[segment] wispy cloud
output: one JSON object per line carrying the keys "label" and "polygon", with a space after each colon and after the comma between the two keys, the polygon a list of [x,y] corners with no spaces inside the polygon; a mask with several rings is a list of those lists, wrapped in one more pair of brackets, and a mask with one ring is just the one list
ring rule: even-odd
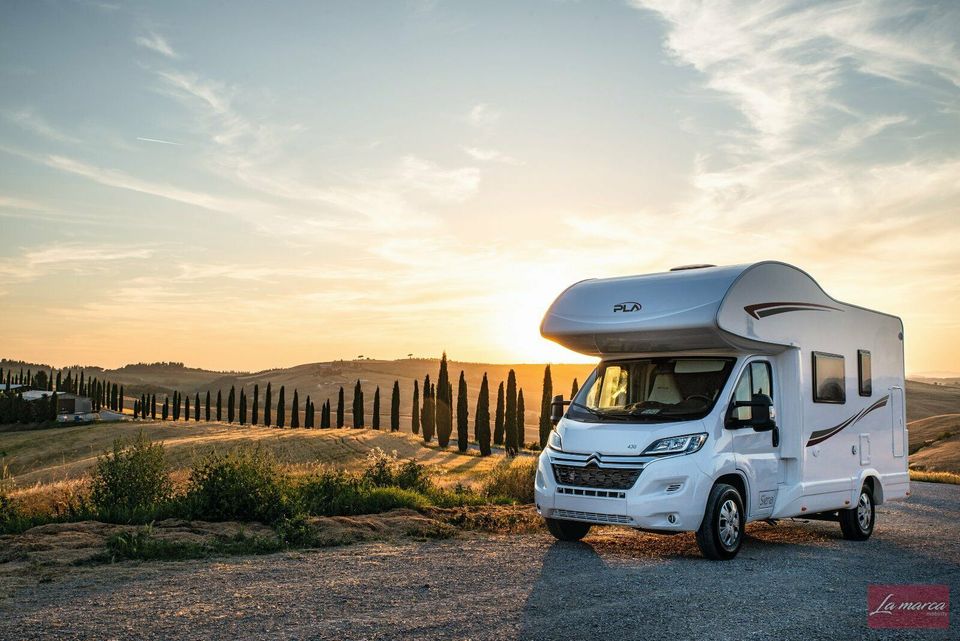
{"label": "wispy cloud", "polygon": [[65,133],[51,125],[43,118],[30,109],[23,109],[18,111],[8,112],[4,114],[7,119],[22,128],[33,133],[57,142],[72,143],[76,143],[80,142],[78,138]]}
{"label": "wispy cloud", "polygon": [[479,187],[480,173],[477,168],[469,167],[454,169],[448,169],[442,168],[435,164],[414,156],[407,156],[402,159],[398,172],[401,183],[405,189],[425,194],[429,197],[438,200],[460,202],[474,195]]}
{"label": "wispy cloud", "polygon": [[176,59],[180,58],[179,54],[175,51],[165,38],[159,34],[154,32],[150,32],[135,38],[135,43],[140,46],[171,59]]}
{"label": "wispy cloud", "polygon": [[490,105],[485,103],[481,103],[472,107],[466,114],[466,121],[474,127],[484,130],[489,130],[495,127],[499,122],[502,116],[501,112]]}
{"label": "wispy cloud", "polygon": [[467,146],[462,148],[464,152],[471,157],[479,161],[486,162],[493,162],[511,165],[520,165],[524,163],[509,155],[494,149],[487,149]]}

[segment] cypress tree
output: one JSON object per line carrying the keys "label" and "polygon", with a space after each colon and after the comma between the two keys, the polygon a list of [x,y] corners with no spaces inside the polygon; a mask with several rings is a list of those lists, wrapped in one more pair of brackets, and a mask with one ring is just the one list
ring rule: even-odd
{"label": "cypress tree", "polygon": [[186,396],[184,400],[184,408],[185,421],[189,423],[190,417],[190,401],[189,396]]}
{"label": "cypress tree", "polygon": [[247,398],[244,390],[241,386],[239,404],[239,422],[241,426],[246,425],[247,413]]}
{"label": "cypress tree", "polygon": [[449,380],[447,357],[445,351],[442,356],[438,378],[436,384],[437,394],[435,400],[436,433],[439,445],[444,448],[448,446],[452,430],[452,386]]}
{"label": "cypress tree", "polygon": [[142,393],[140,399],[138,408],[139,412],[137,416],[140,418],[147,418],[147,413],[146,409],[147,405],[146,403],[147,399],[146,395]]}
{"label": "cypress tree", "polygon": [[504,445],[505,417],[505,395],[503,382],[501,382],[498,389],[496,410],[495,411],[495,421],[494,444],[499,445]]}
{"label": "cypress tree", "polygon": [[364,427],[364,404],[362,387],[359,378],[355,385],[353,401],[353,428],[360,428]]}
{"label": "cypress tree", "polygon": [[230,393],[229,391],[228,398],[227,411],[228,423],[233,423],[235,418],[235,414],[234,410],[236,397],[235,391],[235,387],[231,385]]}
{"label": "cypress tree", "polygon": [[309,394],[305,403],[305,417],[304,428],[310,429],[314,427],[313,405]]}
{"label": "cypress tree", "polygon": [[525,445],[525,408],[523,391],[521,387],[518,391],[517,410],[517,452],[522,451]]}
{"label": "cypress tree", "polygon": [[198,392],[195,394],[194,413],[194,418],[195,422],[199,422],[201,419],[201,409],[199,393]]}
{"label": "cypress tree", "polygon": [[477,407],[475,413],[475,425],[474,434],[479,446],[481,456],[488,456],[491,454],[490,439],[489,389],[487,375],[484,373],[477,402]]}
{"label": "cypress tree", "polygon": [[218,422],[222,421],[222,391],[218,389],[217,395],[216,408],[216,419]]}
{"label": "cypress tree", "polygon": [[285,425],[286,414],[285,401],[285,388],[282,384],[278,395],[277,416],[276,422],[278,428],[283,428]]}
{"label": "cypress tree", "polygon": [[259,418],[259,385],[255,384],[253,396],[252,408],[251,425],[257,425]]}
{"label": "cypress tree", "polygon": [[379,386],[376,386],[373,406],[372,427],[375,431],[380,429],[380,390]]}
{"label": "cypress tree", "polygon": [[508,456],[513,456],[518,453],[517,444],[517,395],[516,376],[514,370],[511,369],[508,374],[505,401],[505,415],[504,419],[505,431],[505,442],[506,452]]}
{"label": "cypress tree", "polygon": [[423,394],[423,399],[421,413],[421,430],[424,442],[429,443],[433,437],[433,433],[430,427],[431,423],[430,418],[430,408],[432,407],[430,395],[431,385],[429,375],[426,375],[422,386]]}
{"label": "cypress tree", "polygon": [[467,388],[464,373],[461,369],[458,385],[457,408],[457,442],[459,452],[465,452],[468,448],[469,443],[468,428],[468,409]]}
{"label": "cypress tree", "polygon": [[179,392],[175,391],[173,400],[174,404],[172,409],[173,417],[173,421],[178,421],[180,414],[180,401]]}
{"label": "cypress tree", "polygon": [[291,419],[290,424],[291,428],[300,428],[299,411],[299,402],[298,391],[295,387],[293,397],[291,415]]}
{"label": "cypress tree", "polygon": [[345,411],[344,390],[342,386],[339,388],[338,403],[336,414],[336,428],[343,428],[345,420]]}
{"label": "cypress tree", "polygon": [[553,393],[552,378],[550,365],[546,365],[544,373],[543,386],[540,411],[539,426],[539,442],[541,449],[546,446],[548,437],[553,426],[550,418]]}
{"label": "cypress tree", "polygon": [[573,380],[570,399],[574,399],[577,395],[579,391],[579,386],[577,378],[574,378]]}
{"label": "cypress tree", "polygon": [[151,394],[151,417],[154,421],[156,419],[157,409],[156,394]]}
{"label": "cypress tree", "polygon": [[400,427],[400,392],[399,381],[395,380],[391,396],[391,422],[390,424],[391,432],[399,431]]}
{"label": "cypress tree", "polygon": [[270,426],[271,422],[272,398],[272,386],[271,382],[268,382],[265,395],[264,410],[264,426]]}
{"label": "cypress tree", "polygon": [[124,405],[124,387],[121,385],[119,389],[118,404],[118,409],[120,413],[123,413]]}
{"label": "cypress tree", "polygon": [[327,429],[331,427],[330,422],[330,400],[328,399],[323,402],[321,409],[321,418],[320,429]]}
{"label": "cypress tree", "polygon": [[[56,387],[57,391],[62,390],[62,371],[58,369],[56,376]],[[8,369],[7,376],[7,386],[9,389],[10,383],[10,372]]]}
{"label": "cypress tree", "polygon": [[412,402],[411,430],[414,435],[419,434],[420,428],[420,402],[419,383],[415,378]]}
{"label": "cypress tree", "polygon": [[162,409],[162,420],[167,421],[169,414],[169,397],[165,397]]}
{"label": "cypress tree", "polygon": [[54,391],[50,396],[51,401],[50,404],[50,414],[49,418],[53,421],[57,421],[58,415],[58,397],[57,392]]}
{"label": "cypress tree", "polygon": [[205,419],[208,423],[211,419],[211,395],[208,389],[205,396]]}

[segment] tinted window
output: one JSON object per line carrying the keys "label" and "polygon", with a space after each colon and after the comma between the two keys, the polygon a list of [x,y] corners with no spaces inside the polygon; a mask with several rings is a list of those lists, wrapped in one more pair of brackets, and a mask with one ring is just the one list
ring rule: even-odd
{"label": "tinted window", "polygon": [[813,352],[813,398],[814,402],[833,403],[845,403],[845,385],[844,360],[843,356]]}
{"label": "tinted window", "polygon": [[858,350],[858,368],[859,392],[861,396],[872,396],[871,354],[868,350]]}

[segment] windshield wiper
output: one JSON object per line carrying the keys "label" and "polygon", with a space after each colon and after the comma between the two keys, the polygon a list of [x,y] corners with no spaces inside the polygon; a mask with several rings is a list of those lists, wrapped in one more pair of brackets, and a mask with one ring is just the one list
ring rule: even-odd
{"label": "windshield wiper", "polygon": [[585,410],[597,417],[604,420],[625,421],[629,421],[634,417],[628,413],[613,413],[608,411],[604,411],[589,407],[574,401],[571,401],[571,405]]}

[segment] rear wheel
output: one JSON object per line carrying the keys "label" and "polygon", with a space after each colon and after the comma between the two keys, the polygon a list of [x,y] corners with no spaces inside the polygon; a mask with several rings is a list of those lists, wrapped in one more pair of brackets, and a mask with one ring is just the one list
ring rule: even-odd
{"label": "rear wheel", "polygon": [[719,483],[713,487],[709,496],[703,520],[696,534],[696,539],[701,552],[706,558],[714,560],[725,560],[733,558],[738,552],[742,543],[745,525],[745,517],[742,498],[736,488],[727,484]]}
{"label": "rear wheel", "polygon": [[867,539],[871,536],[875,522],[875,507],[871,490],[865,485],[861,489],[857,505],[849,509],[839,510],[839,522],[844,539],[861,541]]}
{"label": "rear wheel", "polygon": [[555,538],[561,541],[579,541],[590,531],[591,524],[583,522],[545,518],[548,529]]}

